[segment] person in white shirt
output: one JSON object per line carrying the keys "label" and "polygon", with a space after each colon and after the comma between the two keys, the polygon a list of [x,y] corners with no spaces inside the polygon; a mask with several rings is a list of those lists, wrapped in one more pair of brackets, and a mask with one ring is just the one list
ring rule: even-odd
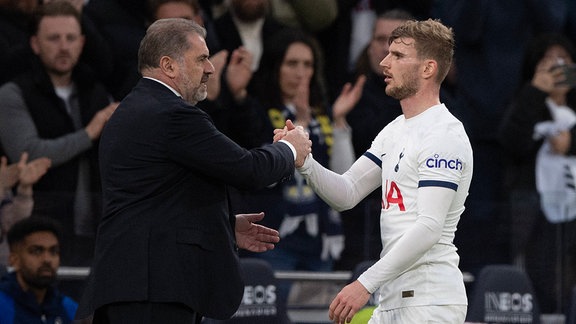
{"label": "person in white shirt", "polygon": [[[469,140],[462,123],[451,114],[439,98],[440,86],[451,65],[454,49],[453,31],[439,21],[430,19],[425,21],[408,21],[394,30],[391,36],[389,53],[381,62],[386,84],[386,93],[400,101],[403,113],[384,128],[374,140],[370,149],[341,176],[321,166],[309,155],[302,167],[298,169],[322,199],[338,210],[350,209],[375,189],[382,186],[383,195],[380,222],[383,249],[379,260],[356,280],[342,289],[330,305],[329,316],[334,323],[350,322],[355,313],[365,305],[371,294],[379,290],[379,302],[369,323],[463,323],[466,315],[467,299],[462,274],[458,267],[459,259],[453,240],[472,178],[473,156]],[[276,140],[294,125],[288,121],[286,127],[275,131]]]}

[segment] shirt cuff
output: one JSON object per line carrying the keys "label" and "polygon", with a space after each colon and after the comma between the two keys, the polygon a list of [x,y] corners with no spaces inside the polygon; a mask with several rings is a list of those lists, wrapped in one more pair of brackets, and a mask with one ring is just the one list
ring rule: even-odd
{"label": "shirt cuff", "polygon": [[290,148],[292,152],[294,157],[294,161],[296,161],[297,156],[297,152],[294,146],[289,142],[285,140],[281,139],[280,141],[279,139],[279,142],[284,143]]}

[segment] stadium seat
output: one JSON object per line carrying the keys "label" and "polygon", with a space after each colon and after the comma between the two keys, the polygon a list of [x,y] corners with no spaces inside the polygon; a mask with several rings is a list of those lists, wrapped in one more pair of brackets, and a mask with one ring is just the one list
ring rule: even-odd
{"label": "stadium seat", "polygon": [[511,324],[516,323],[540,323],[540,312],[538,302],[531,281],[525,272],[519,268],[511,265],[486,265],[480,272],[475,283],[469,304],[466,322],[481,323],[507,323]]}
{"label": "stadium seat", "polygon": [[574,286],[572,290],[570,303],[568,313],[568,317],[566,323],[567,324],[576,324],[576,286]]}
{"label": "stadium seat", "polygon": [[290,324],[291,322],[287,314],[286,303],[277,292],[277,280],[274,275],[274,271],[268,262],[264,260],[255,258],[241,258],[240,261],[245,280],[245,288],[242,302],[238,310],[230,320],[218,320],[207,318],[203,320],[202,324],[252,324],[256,323],[261,324]]}

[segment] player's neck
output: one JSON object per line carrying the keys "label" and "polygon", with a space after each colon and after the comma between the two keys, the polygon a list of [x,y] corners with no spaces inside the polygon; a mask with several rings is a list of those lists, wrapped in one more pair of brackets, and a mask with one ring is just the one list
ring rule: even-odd
{"label": "player's neck", "polygon": [[401,100],[400,102],[404,116],[407,119],[418,115],[423,112],[429,108],[434,106],[440,104],[439,94],[431,91],[419,91],[414,95],[410,97]]}

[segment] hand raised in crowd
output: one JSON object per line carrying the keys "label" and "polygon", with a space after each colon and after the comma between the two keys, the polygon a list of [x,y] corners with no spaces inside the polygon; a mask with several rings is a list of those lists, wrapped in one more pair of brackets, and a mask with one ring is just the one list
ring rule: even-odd
{"label": "hand raised in crowd", "polygon": [[23,153],[21,159],[18,164],[19,172],[18,194],[32,195],[32,186],[47,172],[51,165],[51,161],[49,158],[43,157],[35,159],[27,163],[28,153]]}
{"label": "hand raised in crowd", "polygon": [[93,140],[97,139],[100,135],[105,124],[109,119],[120,103],[114,101],[107,106],[96,113],[85,129],[89,137]]}
{"label": "hand raised in crowd", "polygon": [[209,79],[207,83],[207,99],[212,101],[217,99],[220,93],[221,87],[221,76],[225,66],[228,56],[228,50],[221,50],[215,54],[210,57],[210,61],[211,61],[214,67],[215,73],[211,74]]}
{"label": "hand raised in crowd", "polygon": [[10,189],[18,183],[18,194],[28,195],[32,195],[32,185],[36,183],[47,171],[51,164],[51,160],[44,157],[35,159],[35,160],[28,162],[28,153],[24,152],[21,156],[19,162],[8,165],[6,157],[1,157],[0,166],[0,190],[3,192]]}
{"label": "hand raised in crowd", "polygon": [[300,83],[293,99],[294,104],[296,109],[296,117],[295,124],[303,127],[307,128],[312,118],[312,114],[310,105],[309,101],[310,97],[310,88],[309,79],[304,78]]}
{"label": "hand raised in crowd", "polygon": [[273,141],[276,142],[283,139],[291,143],[295,148],[297,152],[297,157],[295,163],[295,165],[297,168],[302,166],[307,156],[311,151],[312,142],[309,138],[309,134],[305,132],[303,126],[296,126],[289,118],[286,122],[286,126],[282,129],[278,129],[274,130],[274,137]]}
{"label": "hand raised in crowd", "polygon": [[237,214],[236,217],[235,229],[236,235],[236,241],[239,248],[254,252],[264,252],[274,248],[274,244],[279,242],[279,232],[275,230],[256,223],[264,218],[264,213],[261,212],[256,214]]}
{"label": "hand raised in crowd", "polygon": [[0,162],[0,195],[3,195],[5,190],[9,190],[17,183],[19,179],[19,175],[20,171],[16,163],[8,165],[8,161],[6,157],[2,155]]}
{"label": "hand raised in crowd", "polygon": [[245,47],[240,47],[233,51],[226,70],[226,80],[228,87],[236,102],[241,102],[246,98],[248,85],[252,77],[252,72],[251,68],[252,64],[253,56]]}
{"label": "hand raised in crowd", "polygon": [[352,83],[346,83],[342,89],[339,95],[335,101],[332,108],[332,113],[333,121],[336,127],[341,128],[345,127],[346,123],[346,117],[349,112],[356,106],[361,97],[363,88],[366,81],[366,76],[360,75],[352,87]]}
{"label": "hand raised in crowd", "polygon": [[538,89],[546,93],[550,93],[560,88],[565,89],[566,93],[571,88],[567,86],[559,86],[558,83],[564,80],[565,77],[561,68],[559,68],[556,59],[544,58],[537,64],[536,68],[531,84]]}

